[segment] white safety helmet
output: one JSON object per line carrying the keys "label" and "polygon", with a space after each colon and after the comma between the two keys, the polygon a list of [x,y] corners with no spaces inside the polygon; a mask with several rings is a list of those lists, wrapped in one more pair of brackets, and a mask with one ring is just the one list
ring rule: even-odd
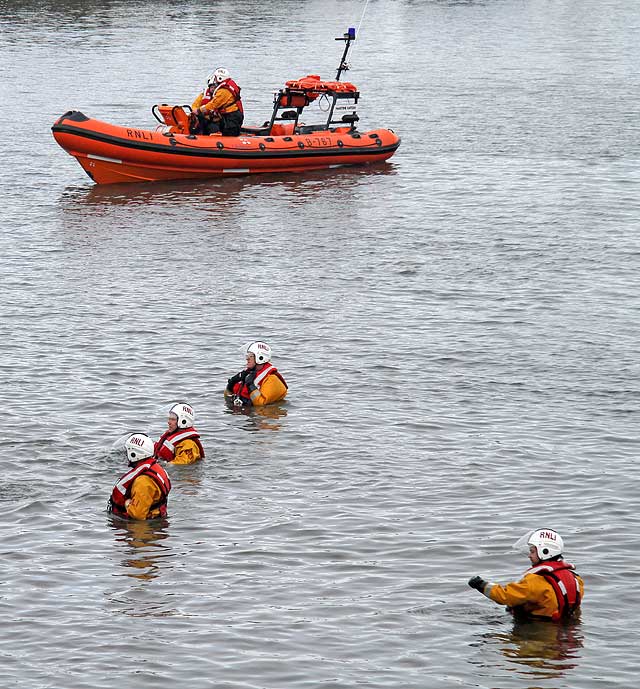
{"label": "white safety helmet", "polygon": [[134,433],[128,437],[124,444],[128,460],[132,463],[134,463],[153,456],[154,454],[154,443],[150,437],[143,433]]}
{"label": "white safety helmet", "polygon": [[178,428],[188,428],[194,425],[195,415],[192,407],[186,403],[181,402],[173,405],[169,411],[169,414],[176,416]]}
{"label": "white safety helmet", "polygon": [[551,529],[539,529],[529,533],[518,542],[524,542],[526,537],[526,546],[535,546],[538,557],[541,561],[552,559],[563,554],[563,541],[560,535],[555,531]]}
{"label": "white safety helmet", "polygon": [[228,70],[223,67],[218,68],[208,76],[207,81],[208,85],[214,84],[218,84],[230,78],[230,74]]}
{"label": "white safety helmet", "polygon": [[259,364],[270,362],[272,353],[271,347],[262,341],[256,341],[249,344],[246,350],[246,354],[253,354],[255,358],[256,363]]}

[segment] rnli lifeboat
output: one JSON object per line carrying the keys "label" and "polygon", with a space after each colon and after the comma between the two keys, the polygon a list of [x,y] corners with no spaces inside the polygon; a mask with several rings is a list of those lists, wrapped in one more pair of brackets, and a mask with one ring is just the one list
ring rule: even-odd
{"label": "rnli lifeboat", "polygon": [[[243,127],[239,136],[191,134],[194,119],[188,105],[155,104],[151,112],[161,124],[155,129],[142,129],[115,125],[90,118],[78,111],[70,111],[61,116],[52,127],[53,136],[59,145],[75,158],[92,180],[99,184],[187,179],[272,172],[296,172],[343,166],[377,163],[389,159],[400,145],[400,138],[390,129],[358,130],[356,110],[360,95],[355,85],[340,80],[340,75],[348,66],[345,60],[350,42],[356,37],[352,28],[340,40],[346,40],[345,50],[335,81],[324,81],[316,74],[288,82],[275,94],[271,119],[259,127]],[[305,124],[301,116],[314,101],[322,101],[324,118],[319,124]]]}

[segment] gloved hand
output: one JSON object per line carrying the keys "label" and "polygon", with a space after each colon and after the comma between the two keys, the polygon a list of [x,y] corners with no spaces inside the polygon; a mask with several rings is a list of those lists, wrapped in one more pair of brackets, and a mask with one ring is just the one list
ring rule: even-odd
{"label": "gloved hand", "polygon": [[477,575],[469,579],[468,584],[470,587],[475,589],[482,593],[483,593],[487,582],[479,576]]}
{"label": "gloved hand", "polygon": [[256,374],[254,370],[246,371],[246,374],[244,378],[244,383],[251,392],[256,389],[254,382]]}
{"label": "gloved hand", "polygon": [[246,370],[243,370],[228,379],[227,385],[227,389],[229,392],[233,392],[233,388],[235,384],[241,382],[246,374]]}

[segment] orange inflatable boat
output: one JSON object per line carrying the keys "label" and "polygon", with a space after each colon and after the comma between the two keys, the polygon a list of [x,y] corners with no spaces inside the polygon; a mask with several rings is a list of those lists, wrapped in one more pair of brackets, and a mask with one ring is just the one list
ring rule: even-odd
{"label": "orange inflatable boat", "polygon": [[[189,106],[154,105],[151,112],[161,124],[154,130],[120,126],[89,118],[79,111],[70,111],[61,116],[52,127],[53,136],[59,145],[77,160],[90,177],[98,184],[201,178],[271,172],[295,172],[349,165],[376,163],[390,159],[400,144],[400,138],[389,128],[358,132],[356,109],[360,94],[353,84],[340,81],[341,72],[348,67],[345,60],[350,41],[356,37],[352,29],[340,39],[347,42],[335,81],[323,81],[316,74],[288,82],[275,95],[271,119],[259,127],[243,127],[239,136],[190,134],[192,120]],[[318,99],[322,100],[324,119],[318,124],[305,124],[300,119],[306,107]]]}

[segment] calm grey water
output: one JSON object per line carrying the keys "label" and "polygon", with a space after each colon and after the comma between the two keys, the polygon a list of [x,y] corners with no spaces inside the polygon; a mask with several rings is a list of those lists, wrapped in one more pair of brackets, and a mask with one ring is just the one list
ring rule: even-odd
{"label": "calm grey water", "polygon": [[[393,127],[404,141],[389,165],[300,175],[98,188],[53,141],[49,126],[69,108],[114,123],[153,127],[152,103],[190,101],[208,71],[224,64],[242,85],[249,124],[267,119],[273,89],[308,72],[332,78],[343,46],[332,39],[361,20],[364,2],[317,0],[290,2],[0,2],[0,101],[3,114],[0,361],[2,423],[0,685],[12,689],[175,689],[437,688],[540,689],[630,687],[638,683],[638,476],[640,261],[640,4],[627,0],[370,1],[347,76],[362,89],[361,125]],[[127,430],[163,431],[167,405],[178,398],[193,403],[208,455],[204,465],[170,469],[174,484],[167,524],[114,525],[103,510],[113,483],[126,466],[111,444]],[[527,559],[509,548],[524,531],[541,525],[558,528],[587,588],[581,621],[568,629],[542,624],[521,626],[465,584],[474,573],[505,582],[525,570]],[[290,386],[289,400],[266,414],[234,415],[222,403],[223,383],[243,362],[238,345],[258,336],[268,341]]]}

